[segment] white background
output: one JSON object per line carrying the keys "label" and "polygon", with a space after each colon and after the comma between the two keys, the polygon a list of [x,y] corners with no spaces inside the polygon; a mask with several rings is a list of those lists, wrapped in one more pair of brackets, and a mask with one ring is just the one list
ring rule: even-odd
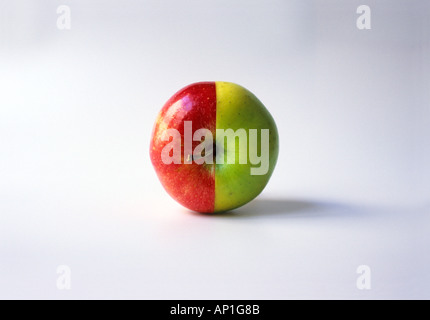
{"label": "white background", "polygon": [[[428,254],[430,218],[430,45],[430,3],[426,1],[289,1],[279,0],[83,1],[0,0],[0,298],[28,298],[237,299],[344,298],[349,299],[430,298],[430,259]],[[219,80],[239,83],[255,93],[271,112],[278,124],[281,141],[279,163],[267,188],[258,199],[230,215],[204,216],[189,212],[170,199],[160,185],[150,163],[148,152],[152,125],[159,110],[171,95],[189,83],[206,80]],[[72,29],[64,31],[57,30],[57,6],[67,4],[72,10]],[[358,30],[356,8],[365,3],[372,9],[372,30]],[[357,290],[357,266],[369,265],[372,272],[372,291]],[[68,291],[57,290],[57,266],[68,265],[72,272],[72,288]]]}

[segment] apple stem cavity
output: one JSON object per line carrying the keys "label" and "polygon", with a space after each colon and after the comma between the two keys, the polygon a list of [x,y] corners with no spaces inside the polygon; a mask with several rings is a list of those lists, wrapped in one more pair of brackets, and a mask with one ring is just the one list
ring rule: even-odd
{"label": "apple stem cavity", "polygon": [[207,145],[207,148],[204,149],[209,151],[208,152],[204,152],[203,155],[198,155],[188,154],[186,157],[186,161],[189,162],[196,161],[201,159],[205,159],[207,160],[212,159],[214,163],[215,162],[217,151],[217,147],[216,143],[211,144],[213,145]]}

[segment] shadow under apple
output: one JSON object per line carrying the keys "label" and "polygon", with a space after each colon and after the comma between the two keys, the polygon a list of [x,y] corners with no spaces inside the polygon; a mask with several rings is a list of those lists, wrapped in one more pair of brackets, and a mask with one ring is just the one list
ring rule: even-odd
{"label": "shadow under apple", "polygon": [[205,214],[193,213],[196,215],[204,217],[217,218],[227,218],[244,219],[248,218],[273,217],[307,217],[338,216],[356,216],[360,211],[358,207],[352,205],[335,202],[311,200],[306,200],[274,198],[257,198],[244,206],[231,211],[213,214]]}

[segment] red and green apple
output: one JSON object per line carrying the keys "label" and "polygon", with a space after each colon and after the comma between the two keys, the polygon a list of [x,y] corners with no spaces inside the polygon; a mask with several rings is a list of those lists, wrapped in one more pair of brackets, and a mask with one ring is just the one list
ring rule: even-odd
{"label": "red and green apple", "polygon": [[[227,82],[202,82],[187,86],[171,97],[160,111],[154,127],[150,147],[150,157],[156,172],[164,188],[175,200],[190,210],[205,213],[212,213],[228,211],[239,207],[251,201],[261,193],[267,184],[274,170],[278,157],[279,141],[277,127],[270,113],[254,94],[239,85]],[[177,161],[165,161],[166,152],[170,155],[177,154]],[[200,154],[208,161],[197,161],[198,156],[193,150],[204,150]],[[223,136],[223,132],[234,133],[232,140]],[[198,129],[206,129],[207,134],[199,134]],[[175,132],[177,136],[165,134]],[[233,155],[233,162],[229,160],[231,155]],[[261,140],[257,139],[259,131]],[[178,141],[174,142],[175,137]]]}

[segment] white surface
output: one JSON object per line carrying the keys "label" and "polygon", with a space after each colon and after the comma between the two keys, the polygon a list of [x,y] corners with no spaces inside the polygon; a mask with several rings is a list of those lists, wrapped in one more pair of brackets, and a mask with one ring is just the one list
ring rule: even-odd
{"label": "white surface", "polygon": [[[28,1],[0,2],[0,298],[168,298],[172,299],[397,298],[429,298],[430,165],[429,25],[430,5],[425,1],[366,2],[372,9],[372,31],[359,31],[355,25],[357,1],[124,1],[72,1],[72,30],[63,32],[56,30],[56,2]],[[280,158],[275,174],[262,196],[233,215],[210,217],[193,214],[180,207],[164,193],[149,162],[148,147],[153,121],[165,101],[181,87],[200,80],[222,80],[236,82],[250,89],[265,103],[278,123],[281,141]],[[370,265],[372,272],[372,291],[361,291],[356,288],[357,266]],[[72,271],[72,291],[56,289],[58,265],[69,265]]]}

